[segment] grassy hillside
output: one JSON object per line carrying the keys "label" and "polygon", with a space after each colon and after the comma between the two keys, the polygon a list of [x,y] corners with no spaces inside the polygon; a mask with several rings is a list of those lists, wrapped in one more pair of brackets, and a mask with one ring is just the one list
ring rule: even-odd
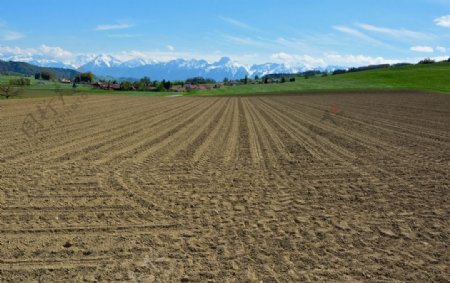
{"label": "grassy hillside", "polygon": [[416,65],[358,72],[335,75],[330,75],[326,77],[317,76],[306,79],[302,77],[298,77],[295,82],[289,82],[282,84],[252,84],[205,91],[196,91],[191,93],[191,95],[247,95],[263,93],[276,93],[322,91],[330,91],[385,90],[415,90],[430,91],[450,93],[450,62],[423,65]]}
{"label": "grassy hillside", "polygon": [[0,73],[12,73],[19,74],[27,76],[34,76],[35,73],[41,72],[45,70],[51,71],[57,78],[73,78],[80,72],[70,69],[57,68],[45,67],[41,67],[27,63],[23,62],[6,61],[0,60]]}

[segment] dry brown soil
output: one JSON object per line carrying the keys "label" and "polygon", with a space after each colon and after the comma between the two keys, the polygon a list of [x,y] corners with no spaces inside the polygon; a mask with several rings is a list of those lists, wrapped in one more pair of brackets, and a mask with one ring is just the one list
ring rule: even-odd
{"label": "dry brown soil", "polygon": [[357,93],[243,97],[161,97],[99,96],[5,100],[0,101],[0,282],[77,282],[84,281],[135,282],[450,282],[449,214],[450,154],[450,96],[418,93]]}

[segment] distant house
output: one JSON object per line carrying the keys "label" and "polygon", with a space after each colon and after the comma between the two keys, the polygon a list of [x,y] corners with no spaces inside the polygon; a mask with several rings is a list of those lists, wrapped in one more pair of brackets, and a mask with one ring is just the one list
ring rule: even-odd
{"label": "distant house", "polygon": [[280,80],[278,79],[273,78],[269,78],[267,81],[267,83],[271,84],[276,83],[280,83]]}
{"label": "distant house", "polygon": [[147,87],[146,86],[145,91],[156,92],[158,90],[157,87]]}
{"label": "distant house", "polygon": [[73,82],[71,80],[63,78],[64,79],[60,79],[59,82],[62,83],[66,84],[70,84]]}
{"label": "distant house", "polygon": [[205,90],[213,88],[213,86],[206,84],[192,84],[186,83],[188,84],[184,84],[182,88],[186,89],[187,91],[196,90]]}
{"label": "distant house", "polygon": [[97,89],[108,90],[119,90],[121,89],[120,84],[116,84],[109,82],[96,82],[92,84],[92,87]]}
{"label": "distant house", "polygon": [[173,87],[168,91],[175,92],[186,92],[186,89],[182,87]]}
{"label": "distant house", "polygon": [[110,90],[121,90],[121,85],[119,84],[115,84],[111,83],[109,84],[107,89]]}
{"label": "distant house", "polygon": [[91,85],[93,88],[100,89],[102,88],[102,83],[100,82],[94,82],[96,83],[92,83]]}

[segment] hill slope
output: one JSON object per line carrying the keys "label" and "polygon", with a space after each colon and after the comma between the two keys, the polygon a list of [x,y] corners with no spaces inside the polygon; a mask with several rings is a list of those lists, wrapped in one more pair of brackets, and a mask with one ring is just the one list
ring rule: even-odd
{"label": "hill slope", "polygon": [[34,74],[42,71],[43,70],[49,70],[55,74],[56,78],[73,78],[80,72],[70,69],[43,67],[36,66],[28,63],[22,62],[8,61],[4,61],[0,60],[0,73],[8,73],[19,74],[27,76],[34,76]]}
{"label": "hill slope", "polygon": [[205,91],[200,91],[194,92],[191,94],[206,95],[240,95],[264,93],[283,93],[290,92],[323,91],[370,90],[412,90],[433,91],[450,93],[450,62],[443,62],[434,64],[420,65],[416,65],[401,67],[394,67],[383,69],[341,74],[324,77],[317,76],[306,79],[302,77],[298,77],[295,82],[291,83],[277,84],[252,84]]}

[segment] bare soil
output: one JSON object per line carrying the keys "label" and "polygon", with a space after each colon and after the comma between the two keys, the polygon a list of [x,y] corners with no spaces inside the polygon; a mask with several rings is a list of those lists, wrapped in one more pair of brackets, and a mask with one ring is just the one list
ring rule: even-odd
{"label": "bare soil", "polygon": [[449,218],[450,154],[450,96],[418,93],[356,93],[247,97],[158,97],[94,96],[0,101],[0,282],[78,282],[82,281],[137,282],[450,282]]}

